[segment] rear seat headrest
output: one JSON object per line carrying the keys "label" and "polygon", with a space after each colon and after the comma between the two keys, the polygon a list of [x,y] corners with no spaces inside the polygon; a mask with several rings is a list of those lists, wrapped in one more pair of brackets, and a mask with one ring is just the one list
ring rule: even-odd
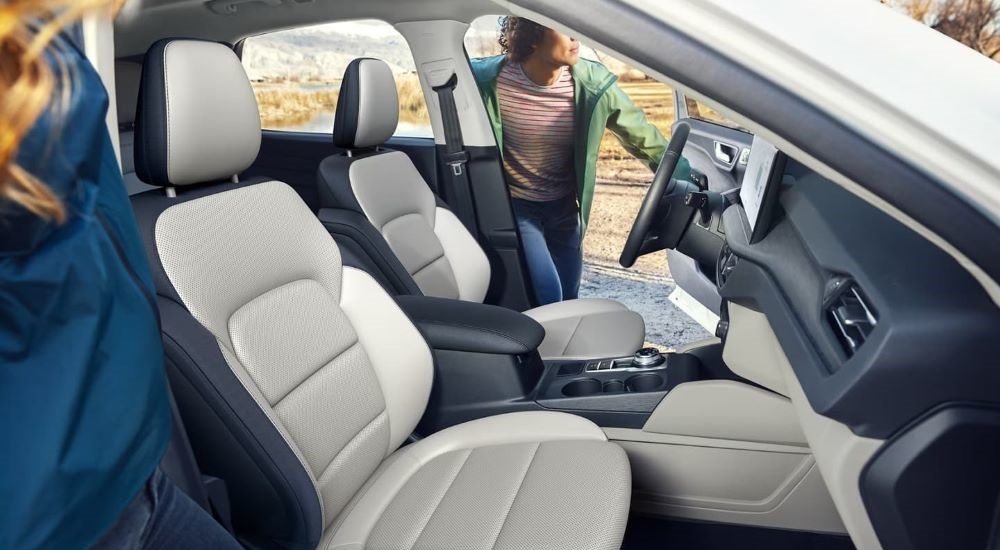
{"label": "rear seat headrest", "polygon": [[232,49],[221,43],[190,39],[164,39],[153,44],[146,54],[140,84],[135,133],[135,164],[137,176],[147,183],[162,186],[186,185],[227,179],[249,167],[258,155],[261,139],[260,117],[253,91],[240,61]]}
{"label": "rear seat headrest", "polygon": [[399,116],[399,104],[395,81],[391,69],[384,61],[371,58],[359,58],[351,62],[346,69],[341,85],[334,122],[333,138],[336,146],[347,149],[363,149],[382,145],[393,135],[398,124]]}

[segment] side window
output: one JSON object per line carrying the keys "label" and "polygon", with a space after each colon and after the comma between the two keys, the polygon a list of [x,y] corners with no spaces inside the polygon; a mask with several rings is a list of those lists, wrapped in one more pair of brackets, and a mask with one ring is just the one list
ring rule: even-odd
{"label": "side window", "polygon": [[[580,58],[601,63],[618,77],[617,84],[645,114],[647,119],[668,139],[675,118],[672,88],[646,75],[642,72],[603,52],[595,50],[585,44],[581,44]],[[598,184],[648,184],[653,176],[647,165],[630,155],[615,136],[610,131],[606,131],[600,147],[597,169]],[[500,20],[502,16],[490,15],[480,17],[473,21],[465,37],[465,47],[470,59],[502,54],[499,42]]]}
{"label": "side window", "polygon": [[393,69],[400,101],[400,121],[394,135],[409,137],[433,137],[425,101],[411,53],[403,36],[388,23],[377,20],[363,20],[297,28],[246,38],[243,48],[243,64],[251,81],[260,109],[262,128],[269,130],[320,133],[331,133],[341,81],[347,65],[357,57],[371,57],[385,60]]}
{"label": "side window", "polygon": [[498,38],[500,20],[502,16],[492,15],[485,15],[474,20],[467,31],[464,40],[465,49],[469,57],[473,59],[498,55],[502,53]]}
{"label": "side window", "polygon": [[685,97],[685,104],[687,109],[688,117],[716,124],[737,130],[746,131],[741,125],[728,119],[707,105],[693,98]]}
{"label": "side window", "polygon": [[[596,170],[596,183],[593,205],[583,246],[586,269],[595,266],[601,269],[616,269],[618,257],[628,233],[621,228],[628,227],[638,209],[653,174],[648,165],[632,156],[610,130],[606,130],[600,145]],[[599,62],[617,77],[617,84],[644,113],[648,122],[652,123],[663,136],[669,138],[671,127],[676,119],[672,88],[648,76],[641,71],[603,52],[581,44],[580,58]],[[499,43],[500,16],[481,16],[473,21],[465,37],[465,48],[471,59],[502,54]],[[641,257],[633,270],[658,275],[668,272],[664,254]]]}

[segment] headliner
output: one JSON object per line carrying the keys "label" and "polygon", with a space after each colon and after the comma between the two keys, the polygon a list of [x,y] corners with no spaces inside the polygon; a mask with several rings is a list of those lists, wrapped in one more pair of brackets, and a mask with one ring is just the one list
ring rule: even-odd
{"label": "headliner", "polygon": [[[505,9],[489,0],[336,0],[216,0],[210,3],[199,0],[129,0],[116,21],[116,57],[125,57],[143,54],[151,43],[161,38],[176,36],[206,39],[234,43],[243,37],[292,27],[355,19],[380,19],[393,24],[402,22],[428,20],[453,20],[467,23],[482,15],[506,13]],[[209,4],[231,4],[236,6],[236,14],[220,14],[209,8]]]}

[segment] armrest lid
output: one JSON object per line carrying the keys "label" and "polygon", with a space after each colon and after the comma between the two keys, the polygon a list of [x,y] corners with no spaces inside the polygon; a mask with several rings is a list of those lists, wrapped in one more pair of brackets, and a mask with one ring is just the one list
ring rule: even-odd
{"label": "armrest lid", "polygon": [[512,355],[528,354],[536,349],[545,336],[544,328],[535,320],[519,312],[496,306],[465,301],[419,296],[396,296],[396,300],[401,308],[419,328],[433,349]]}

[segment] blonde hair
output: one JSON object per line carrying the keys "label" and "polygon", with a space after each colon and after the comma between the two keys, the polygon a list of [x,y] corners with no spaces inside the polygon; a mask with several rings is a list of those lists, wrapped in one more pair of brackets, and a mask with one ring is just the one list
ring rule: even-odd
{"label": "blonde hair", "polygon": [[38,178],[17,164],[16,159],[21,141],[50,104],[52,94],[59,82],[69,86],[70,79],[66,67],[60,66],[56,75],[44,56],[54,38],[64,29],[88,14],[100,10],[117,10],[122,0],[6,0],[0,7],[0,199],[6,199],[41,217],[61,222],[65,220],[65,211],[58,197]]}

